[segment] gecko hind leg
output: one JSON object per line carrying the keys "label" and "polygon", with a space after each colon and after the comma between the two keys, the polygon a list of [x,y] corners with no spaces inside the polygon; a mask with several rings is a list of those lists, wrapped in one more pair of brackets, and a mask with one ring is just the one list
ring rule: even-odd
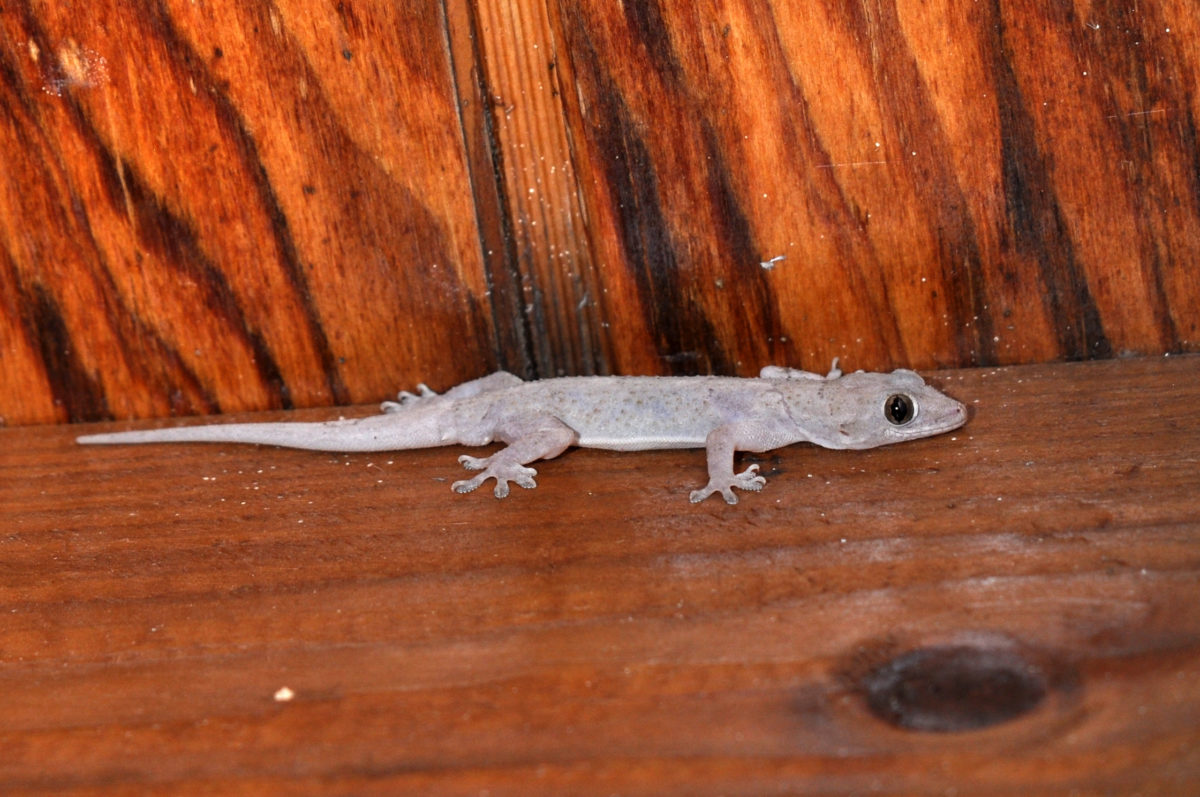
{"label": "gecko hind leg", "polygon": [[437,399],[450,400],[468,398],[485,393],[506,389],[523,384],[523,380],[513,374],[503,371],[498,371],[489,375],[463,383],[450,389],[443,394],[438,394],[422,383],[417,386],[418,393],[414,394],[408,391],[400,391],[396,401],[386,401],[381,404],[382,411],[386,413],[398,412],[424,402]]}
{"label": "gecko hind leg", "polygon": [[496,434],[496,438],[509,443],[505,448],[490,456],[481,458],[465,455],[459,457],[459,461],[466,469],[481,471],[471,478],[454,482],[451,487],[455,492],[464,493],[473,491],[490,478],[496,479],[495,498],[505,498],[509,493],[509,481],[527,489],[535,488],[537,471],[533,468],[527,467],[527,463],[540,459],[549,459],[559,455],[578,440],[576,432],[556,418],[541,417],[520,423],[514,429]]}
{"label": "gecko hind leg", "polygon": [[385,401],[381,403],[380,408],[384,413],[391,413],[398,412],[429,399],[435,398],[440,395],[423,383],[417,385],[418,394],[407,391],[400,391],[397,396],[397,401]]}

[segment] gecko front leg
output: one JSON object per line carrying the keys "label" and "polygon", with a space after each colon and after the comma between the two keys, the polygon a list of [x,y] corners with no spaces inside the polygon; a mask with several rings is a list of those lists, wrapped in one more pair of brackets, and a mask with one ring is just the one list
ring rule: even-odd
{"label": "gecko front leg", "polygon": [[482,458],[465,455],[459,457],[459,461],[466,469],[482,471],[470,479],[458,481],[452,484],[452,490],[461,493],[472,492],[490,478],[496,478],[494,494],[497,498],[505,498],[509,493],[508,483],[512,481],[527,489],[536,488],[536,470],[525,465],[539,459],[549,459],[559,455],[578,440],[578,434],[571,428],[552,416],[535,416],[530,418],[517,420],[501,425],[493,437],[509,444],[496,454]]}
{"label": "gecko front leg", "polygon": [[711,431],[706,437],[707,460],[709,480],[705,487],[691,492],[689,497],[691,502],[698,503],[714,493],[720,493],[728,504],[735,504],[739,501],[732,488],[754,491],[762,490],[766,482],[765,478],[757,473],[758,465],[750,465],[745,471],[735,474],[733,468],[735,451],[740,450],[760,452],[797,442],[803,438],[780,424],[780,418],[767,417],[725,424]]}

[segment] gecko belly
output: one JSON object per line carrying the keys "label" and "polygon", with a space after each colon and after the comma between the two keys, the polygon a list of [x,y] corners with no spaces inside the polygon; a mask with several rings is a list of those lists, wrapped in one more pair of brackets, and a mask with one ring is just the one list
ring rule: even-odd
{"label": "gecko belly", "polygon": [[577,444],[580,447],[620,451],[702,448],[706,446],[706,436],[701,437],[692,435],[670,436],[646,436],[640,437],[618,436],[608,436],[596,434],[580,434]]}

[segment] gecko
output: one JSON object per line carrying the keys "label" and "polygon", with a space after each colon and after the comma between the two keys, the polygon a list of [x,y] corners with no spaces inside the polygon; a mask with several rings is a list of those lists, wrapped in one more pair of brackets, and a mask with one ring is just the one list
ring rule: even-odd
{"label": "gecko", "polygon": [[507,446],[487,457],[459,456],[459,462],[476,475],[451,484],[456,493],[472,492],[490,479],[495,479],[494,496],[505,498],[511,481],[524,488],[536,488],[534,460],[554,458],[572,446],[625,451],[705,447],[709,481],[689,494],[693,504],[719,493],[729,505],[739,502],[734,490],[759,491],[766,484],[755,463],[738,474],[734,469],[735,451],[763,452],[803,441],[831,449],[864,449],[937,435],[961,427],[967,419],[964,405],[932,388],[913,370],[842,373],[836,358],[826,376],[781,366],[766,366],[756,378],[705,376],[677,377],[600,376],[562,377],[528,381],[502,371],[464,383],[439,395],[423,384],[381,405],[382,415],[322,422],[230,423],[85,435],[76,439],[81,444],[196,442],[265,444],[320,451],[357,452],[413,449],[449,445],[483,446],[498,440]]}

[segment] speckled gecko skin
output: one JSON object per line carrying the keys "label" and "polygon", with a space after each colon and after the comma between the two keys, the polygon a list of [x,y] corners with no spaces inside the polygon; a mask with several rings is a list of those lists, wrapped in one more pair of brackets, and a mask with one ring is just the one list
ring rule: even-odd
{"label": "speckled gecko skin", "polygon": [[931,436],[958,428],[966,422],[965,406],[930,387],[913,371],[841,374],[836,361],[827,376],[776,366],[765,367],[758,378],[694,377],[566,377],[527,382],[503,371],[461,385],[439,395],[420,384],[418,394],[402,392],[397,402],[384,402],[381,416],[319,423],[265,423],[221,424],[81,436],[79,444],[186,442],[253,443],[323,451],[355,452],[412,449],[455,444],[482,446],[498,440],[508,446],[488,457],[461,456],[460,463],[478,474],[451,485],[456,492],[467,493],[494,478],[496,498],[508,496],[510,481],[526,488],[535,488],[533,460],[553,458],[572,446],[626,451],[706,447],[709,482],[689,495],[696,503],[717,492],[731,505],[738,501],[733,488],[758,492],[766,483],[754,464],[739,474],[733,471],[735,451],[762,452],[801,441],[833,449],[864,449]]}

